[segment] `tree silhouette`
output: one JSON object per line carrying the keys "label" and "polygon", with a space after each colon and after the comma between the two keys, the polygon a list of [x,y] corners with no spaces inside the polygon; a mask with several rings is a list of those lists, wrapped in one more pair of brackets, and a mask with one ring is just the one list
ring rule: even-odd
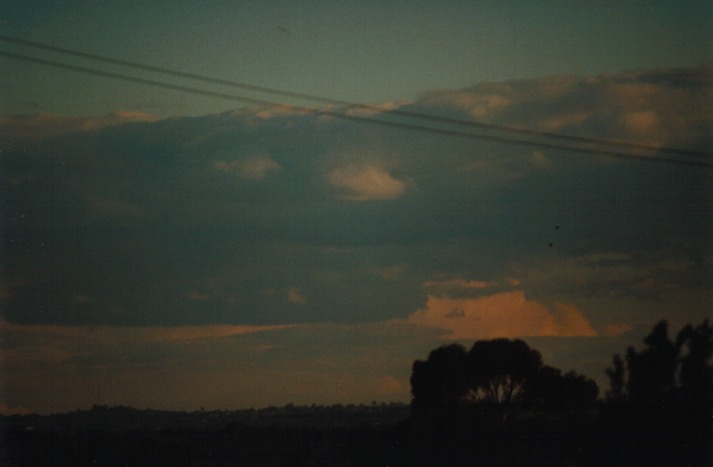
{"label": "tree silhouette", "polygon": [[669,340],[666,321],[661,321],[654,328],[651,334],[643,340],[647,347],[644,351],[638,353],[630,346],[627,351],[627,360],[629,364],[629,378],[627,388],[630,397],[635,400],[645,402],[657,401],[668,394],[674,384],[677,362],[677,357],[679,350],[674,343]]}
{"label": "tree silhouette", "polygon": [[528,383],[525,393],[530,404],[551,409],[558,408],[576,409],[591,406],[596,400],[600,391],[597,384],[592,380],[573,371],[564,374],[558,369],[545,365]]}
{"label": "tree silhouette", "polygon": [[411,383],[414,407],[452,406],[465,397],[469,389],[469,380],[467,370],[467,354],[465,348],[457,343],[443,346],[431,351],[426,361],[416,360],[413,365]]}
{"label": "tree silhouette", "polygon": [[574,372],[563,374],[560,370],[543,364],[541,354],[521,340],[500,339],[476,341],[468,353],[460,344],[452,344],[433,350],[426,361],[414,361],[411,382],[413,399],[412,406],[416,411],[422,408],[452,407],[465,403],[484,402],[502,406],[527,405],[565,406],[572,407],[593,403],[598,395],[598,387],[594,381]]}
{"label": "tree silhouette", "polygon": [[618,354],[613,357],[613,365],[606,372],[610,380],[610,389],[607,395],[610,400],[625,400],[638,403],[653,403],[661,401],[697,402],[710,402],[711,392],[713,385],[713,367],[710,360],[713,355],[713,329],[706,320],[695,328],[689,324],[680,331],[675,341],[671,341],[668,336],[668,325],[666,321],[661,321],[655,325],[651,333],[644,340],[645,348],[638,352],[632,347],[627,348],[625,361]]}
{"label": "tree silhouette", "polygon": [[613,368],[607,368],[606,373],[610,381],[610,389],[607,393],[607,397],[610,401],[621,400],[625,398],[625,370],[624,363],[620,355],[616,354],[613,358]]}
{"label": "tree silhouette", "polygon": [[542,369],[542,356],[537,350],[532,349],[522,340],[495,339],[493,340],[475,342],[468,354],[468,360],[471,379],[471,389],[473,393],[474,399],[506,404],[522,400],[525,396],[526,383],[536,375]]}
{"label": "tree silhouette", "polygon": [[[713,355],[713,329],[706,319],[702,324],[694,328],[689,324],[679,334],[679,339],[684,340],[687,353],[680,358],[680,370],[679,374],[680,392],[682,397],[693,402],[707,403],[710,408],[713,389],[713,366],[710,359]],[[683,342],[677,346],[683,347]]]}
{"label": "tree silhouette", "polygon": [[614,355],[613,364],[606,372],[610,380],[610,389],[607,394],[609,404],[605,405],[604,423],[620,447],[618,454],[623,463],[654,465],[713,465],[713,450],[710,445],[713,438],[713,367],[710,360],[713,355],[713,329],[706,320],[698,326],[686,325],[672,341],[668,335],[668,325],[665,320],[657,323],[650,334],[644,339],[644,347],[640,352],[629,346],[623,359],[620,355]]}

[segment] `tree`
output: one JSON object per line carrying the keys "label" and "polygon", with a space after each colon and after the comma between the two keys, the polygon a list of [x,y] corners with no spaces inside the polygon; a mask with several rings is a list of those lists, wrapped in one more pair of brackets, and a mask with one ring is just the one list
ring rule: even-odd
{"label": "tree", "polygon": [[564,374],[558,369],[545,365],[528,383],[525,391],[526,399],[531,405],[550,408],[566,408],[571,409],[591,406],[597,399],[599,392],[597,384],[592,380],[573,371]]}
{"label": "tree", "polygon": [[467,354],[465,348],[457,343],[443,346],[431,351],[426,361],[416,360],[412,369],[411,384],[414,407],[452,406],[464,398],[469,390],[469,380],[467,370]]}
{"label": "tree", "polygon": [[614,401],[615,400],[621,400],[625,398],[625,372],[624,363],[620,355],[616,354],[613,358],[613,368],[607,368],[606,373],[610,381],[610,389],[607,393],[607,399]]}
{"label": "tree", "polygon": [[451,407],[461,404],[477,402],[495,403],[501,406],[510,406],[517,404],[560,406],[570,406],[588,404],[597,399],[598,387],[594,381],[572,372],[563,375],[559,369],[543,365],[541,354],[521,340],[500,339],[476,341],[468,353],[460,344],[452,344],[433,350],[426,361],[417,360],[413,366],[411,381],[414,409],[441,407]]}
{"label": "tree", "polygon": [[471,379],[472,397],[477,400],[482,400],[507,404],[520,400],[524,397],[526,383],[536,375],[542,368],[542,356],[537,350],[531,349],[523,340],[493,339],[495,340],[479,341],[475,342],[468,354],[468,361]]}
{"label": "tree", "polygon": [[678,344],[679,349],[685,343],[687,353],[679,359],[680,363],[679,382],[682,397],[693,402],[701,402],[710,407],[713,390],[713,365],[711,365],[711,359],[713,355],[713,329],[706,319],[702,324],[694,328],[689,324],[679,334],[679,339],[685,341]]}
{"label": "tree", "polygon": [[638,403],[654,403],[662,401],[695,402],[710,402],[711,392],[713,388],[713,367],[710,360],[713,355],[713,329],[707,320],[695,328],[689,324],[678,333],[675,341],[671,341],[668,336],[668,325],[666,321],[661,321],[655,325],[651,333],[644,340],[645,348],[638,353],[632,346],[627,349],[625,361],[618,354],[613,357],[613,366],[606,371],[610,381],[610,389],[607,395],[610,400],[625,400]]}
{"label": "tree", "polygon": [[666,395],[674,385],[678,351],[674,343],[669,340],[666,321],[661,321],[654,328],[651,334],[644,339],[647,348],[638,354],[631,346],[627,351],[627,359],[629,370],[629,378],[627,384],[627,389],[630,397],[636,400],[650,402],[660,399]]}
{"label": "tree", "polygon": [[713,329],[706,320],[698,326],[686,325],[672,341],[668,335],[668,325],[665,320],[657,323],[650,334],[644,339],[644,348],[638,351],[632,347],[628,347],[624,359],[619,355],[614,355],[613,366],[606,370],[610,380],[610,389],[607,394],[610,404],[606,404],[603,418],[610,431],[617,434],[617,441],[622,448],[623,464],[635,459],[650,465],[713,465],[713,452],[710,448],[710,441],[713,437],[713,367],[710,362],[713,355]]}

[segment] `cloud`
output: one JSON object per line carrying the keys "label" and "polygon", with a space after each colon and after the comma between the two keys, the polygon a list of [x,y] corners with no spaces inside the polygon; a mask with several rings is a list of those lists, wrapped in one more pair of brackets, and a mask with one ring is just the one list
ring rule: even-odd
{"label": "cloud", "polygon": [[281,166],[267,155],[259,155],[247,159],[233,160],[228,162],[224,161],[218,161],[214,163],[214,169],[230,173],[234,173],[243,178],[256,181],[264,179],[268,173],[279,169]]}
{"label": "cloud", "polygon": [[[611,320],[600,303],[595,314],[582,300],[598,296],[600,300],[649,300],[689,288],[709,291],[710,268],[699,259],[712,234],[709,174],[683,167],[625,161],[603,164],[598,157],[444,136],[320,117],[284,106],[262,106],[213,115],[152,121],[150,116],[126,113],[95,117],[2,116],[3,134],[26,134],[28,140],[2,149],[0,180],[5,205],[4,252],[9,269],[0,291],[3,319],[23,323],[140,325],[241,324],[260,325],[331,321],[355,323],[400,318],[426,306],[427,297],[475,298],[516,287],[554,313],[557,303],[576,303],[601,330]],[[692,69],[623,73],[590,77],[565,76],[480,84],[463,89],[433,92],[412,103],[386,103],[384,107],[465,118],[478,113],[479,121],[643,143],[655,135],[661,143],[679,138],[684,149],[710,141],[711,107],[703,105],[711,91],[710,67]],[[664,266],[665,258],[690,258],[687,269],[676,272]],[[46,139],[62,122],[62,138]],[[300,296],[309,300],[295,315]],[[517,278],[520,285],[504,283],[506,277]]]}
{"label": "cloud", "polygon": [[408,272],[408,267],[403,264],[398,264],[396,265],[384,266],[378,268],[378,274],[382,277],[387,280],[397,280],[403,278]]}
{"label": "cloud", "polygon": [[432,93],[421,99],[420,104],[428,106],[463,109],[470,117],[479,119],[486,117],[493,113],[506,108],[511,104],[509,96],[510,92],[506,86],[491,85],[483,85],[479,88],[479,92],[445,90]]}
{"label": "cloud", "polygon": [[658,129],[658,118],[655,111],[647,110],[649,111],[644,111],[624,112],[622,116],[623,122],[630,131],[635,134],[645,135]]}
{"label": "cloud", "polygon": [[593,113],[592,111],[581,111],[568,114],[554,116],[548,119],[544,119],[540,124],[543,131],[552,132],[559,132],[566,131],[572,128],[576,128],[585,123],[588,119],[592,117]]}
{"label": "cloud", "polygon": [[[381,102],[377,104],[370,104],[363,106],[358,105],[345,108],[343,112],[347,115],[361,117],[372,117],[377,116],[381,113],[399,109],[399,108],[410,103],[406,101],[388,101],[386,102]],[[335,108],[334,111],[340,111],[340,109]]]}
{"label": "cloud", "polygon": [[[0,123],[4,144],[0,158],[0,193],[3,199],[3,272],[0,284],[1,345],[9,407],[69,409],[95,404],[97,383],[102,383],[112,403],[155,407],[246,406],[290,403],[408,400],[408,376],[412,362],[448,339],[539,336],[567,356],[575,344],[604,353],[602,369],[635,333],[666,317],[672,323],[699,322],[710,314],[713,224],[712,183],[709,172],[685,166],[654,164],[427,133],[322,116],[284,106],[262,106],[213,115],[157,120],[150,116],[127,113],[95,117],[3,116]],[[508,81],[430,93],[411,103],[387,103],[390,108],[580,136],[703,150],[712,149],[711,67],[686,70],[657,70],[584,77],[570,76]],[[374,110],[350,109],[356,115],[368,115]]]}
{"label": "cloud", "polygon": [[[287,329],[294,325],[223,325],[165,326],[111,326],[37,325],[23,325],[4,322],[0,322],[0,329],[6,336],[35,338],[41,336],[49,340],[59,339],[68,342],[73,341],[102,342],[106,343],[115,342],[175,342],[217,338]],[[64,349],[69,351],[73,346],[69,345]]]}
{"label": "cloud", "polygon": [[617,337],[627,333],[632,330],[633,330],[633,326],[625,323],[614,323],[607,325],[604,334],[611,337]]}
{"label": "cloud", "polygon": [[652,298],[662,293],[680,290],[689,286],[688,282],[701,265],[680,254],[671,252],[662,255],[655,252],[644,253],[622,252],[614,251],[606,252],[602,251],[585,255],[553,258],[541,258],[530,263],[522,262],[515,266],[515,271],[523,286],[535,291],[542,290],[556,291],[563,294],[576,290],[594,295],[605,293],[611,297],[622,298],[633,294],[646,295]]}
{"label": "cloud", "polygon": [[429,281],[423,284],[426,287],[432,288],[461,289],[480,289],[494,286],[497,283],[490,281],[467,280],[462,278],[457,278],[441,281]]}
{"label": "cloud", "polygon": [[290,303],[305,304],[307,303],[307,299],[301,294],[298,288],[292,287],[288,289],[287,295],[287,299]]}
{"label": "cloud", "polygon": [[433,328],[441,329],[445,332],[444,337],[450,339],[488,339],[502,337],[558,336],[596,336],[597,334],[583,315],[575,306],[557,303],[554,309],[550,309],[539,302],[527,299],[523,290],[515,290],[474,298],[460,298],[440,297],[429,295],[426,307],[410,315],[407,320],[410,323]]}
{"label": "cloud", "polygon": [[552,161],[548,159],[542,151],[534,151],[531,156],[530,160],[530,164],[533,168],[542,169],[551,169],[553,166]]}
{"label": "cloud", "polygon": [[349,166],[337,168],[331,171],[328,176],[329,183],[334,187],[340,189],[343,193],[346,199],[358,201],[391,200],[401,197],[405,192],[407,187],[406,183],[393,177],[385,169],[372,165],[364,165],[360,166],[353,165]]}
{"label": "cloud", "polygon": [[713,143],[709,134],[702,130],[710,127],[713,117],[713,95],[710,91],[713,81],[712,65],[703,65],[698,68],[646,70],[581,77],[569,75],[507,81],[502,83],[483,83],[460,90],[447,90],[429,93],[415,103],[414,107],[456,110],[466,116],[485,122],[502,124],[514,127],[643,144],[710,151]]}
{"label": "cloud", "polygon": [[191,291],[186,294],[186,298],[187,300],[194,301],[205,302],[210,300],[210,295],[197,291]]}
{"label": "cloud", "polygon": [[467,294],[475,292],[482,293],[482,289],[488,289],[497,286],[499,283],[492,281],[467,280],[462,278],[452,278],[454,279],[432,281],[428,281],[423,284],[430,294],[441,297],[446,296],[452,296],[456,294],[461,295]]}
{"label": "cloud", "polygon": [[151,328],[141,328],[133,330],[124,329],[125,332],[134,333],[138,336],[142,337],[152,341],[188,341],[198,339],[217,338],[254,333],[273,331],[293,327],[290,325],[266,325],[262,326],[248,325],[201,325],[199,326],[178,326]]}
{"label": "cloud", "polygon": [[65,134],[80,132],[95,132],[102,129],[127,123],[138,122],[150,123],[160,119],[156,116],[145,113],[133,111],[118,111],[103,116],[95,117],[76,117],[46,113],[40,113],[16,116],[0,116],[0,126],[7,138],[36,139],[54,137]]}

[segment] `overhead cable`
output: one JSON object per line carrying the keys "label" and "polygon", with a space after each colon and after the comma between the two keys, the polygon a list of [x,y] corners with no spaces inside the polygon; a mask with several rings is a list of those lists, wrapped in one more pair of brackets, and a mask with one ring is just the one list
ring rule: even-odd
{"label": "overhead cable", "polygon": [[0,56],[37,64],[59,68],[91,75],[158,87],[166,89],[211,97],[232,100],[254,105],[272,106],[280,105],[295,111],[320,116],[328,116],[353,121],[407,130],[419,131],[449,136],[468,138],[511,145],[553,150],[564,150],[587,154],[594,154],[620,158],[633,159],[693,166],[713,167],[713,161],[696,159],[685,159],[648,154],[616,151],[592,147],[561,144],[476,133],[444,128],[440,128],[357,115],[321,108],[313,108],[273,102],[266,100],[221,92],[208,90],[146,78],[54,61],[11,52],[0,51]]}
{"label": "overhead cable", "polygon": [[352,108],[357,108],[381,113],[442,123],[452,125],[464,126],[517,135],[530,136],[625,149],[662,152],[673,154],[707,157],[711,155],[700,151],[654,146],[627,142],[585,137],[527,129],[440,116],[400,109],[389,109],[376,105],[359,103],[296,92],[283,90],[202,75],[95,54],[79,51],[0,34],[0,41],[17,44],[34,48],[126,67],[219,85],[238,88],[246,90]]}

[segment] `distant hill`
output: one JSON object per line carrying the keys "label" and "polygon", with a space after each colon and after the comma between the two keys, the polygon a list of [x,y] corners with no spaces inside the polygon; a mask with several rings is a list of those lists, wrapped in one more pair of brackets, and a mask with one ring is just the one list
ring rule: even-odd
{"label": "distant hill", "polygon": [[290,404],[286,406],[238,410],[202,410],[190,412],[138,409],[122,406],[95,405],[91,409],[48,415],[29,414],[23,415],[0,416],[0,430],[49,431],[61,431],[74,433],[80,431],[98,430],[108,432],[177,430],[217,430],[233,425],[247,426],[257,428],[269,427],[330,429],[334,428],[373,427],[385,425],[392,425],[407,419],[409,415],[409,405],[401,403],[390,403],[386,404],[350,404],[298,406]]}

